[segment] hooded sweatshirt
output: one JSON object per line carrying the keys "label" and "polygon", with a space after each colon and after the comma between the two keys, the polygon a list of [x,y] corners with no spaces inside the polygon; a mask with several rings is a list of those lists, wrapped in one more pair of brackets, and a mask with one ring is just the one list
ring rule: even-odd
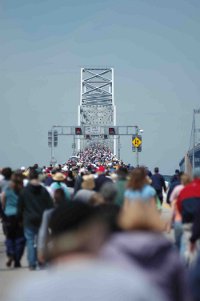
{"label": "hooded sweatshirt", "polygon": [[40,226],[42,219],[43,212],[47,209],[49,209],[53,208],[53,201],[48,192],[42,185],[38,184],[28,184],[23,190],[19,198],[18,209],[18,213],[19,217],[23,220],[23,224],[25,228],[28,228],[38,230]]}
{"label": "hooded sweatshirt", "polygon": [[188,290],[185,271],[177,253],[170,242],[162,234],[151,232],[136,231],[132,232],[121,233],[113,235],[111,239],[105,246],[102,251],[102,256],[105,258],[127,267],[138,265],[142,270],[156,286],[160,288],[169,301],[186,301],[190,300]]}

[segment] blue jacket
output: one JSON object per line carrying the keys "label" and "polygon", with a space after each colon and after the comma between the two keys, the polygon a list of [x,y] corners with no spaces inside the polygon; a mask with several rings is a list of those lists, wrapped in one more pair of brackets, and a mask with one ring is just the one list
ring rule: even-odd
{"label": "blue jacket", "polygon": [[162,175],[158,174],[153,174],[151,180],[152,178],[152,185],[156,191],[162,191],[163,188],[166,192],[166,187],[164,177]]}

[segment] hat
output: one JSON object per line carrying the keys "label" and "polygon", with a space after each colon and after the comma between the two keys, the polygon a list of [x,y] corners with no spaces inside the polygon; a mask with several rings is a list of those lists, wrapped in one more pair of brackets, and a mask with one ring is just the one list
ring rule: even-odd
{"label": "hat", "polygon": [[52,177],[54,181],[64,181],[66,177],[65,175],[59,172],[58,172],[54,175],[52,176],[54,177]]}
{"label": "hat", "polygon": [[93,175],[84,175],[83,177],[83,181],[81,186],[82,186],[83,189],[92,190],[93,190],[95,186],[94,177]]}
{"label": "hat", "polygon": [[101,173],[105,172],[105,167],[103,166],[99,166],[96,171],[97,172],[103,172]]}
{"label": "hat", "polygon": [[61,169],[64,171],[68,171],[68,167],[66,165]]}

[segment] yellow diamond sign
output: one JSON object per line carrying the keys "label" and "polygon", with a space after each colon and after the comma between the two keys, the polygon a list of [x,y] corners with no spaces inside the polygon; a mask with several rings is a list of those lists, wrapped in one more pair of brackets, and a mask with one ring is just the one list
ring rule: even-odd
{"label": "yellow diamond sign", "polygon": [[136,137],[132,140],[132,143],[135,148],[139,148],[141,146],[142,142],[140,138]]}

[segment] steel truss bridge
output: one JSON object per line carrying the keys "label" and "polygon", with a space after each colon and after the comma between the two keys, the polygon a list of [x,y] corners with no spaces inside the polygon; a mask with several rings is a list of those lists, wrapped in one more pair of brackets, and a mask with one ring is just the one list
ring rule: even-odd
{"label": "steel truss bridge", "polygon": [[51,149],[51,163],[56,163],[54,149],[58,144],[58,136],[73,136],[73,142],[72,147],[73,151],[73,155],[75,155],[82,150],[97,142],[110,148],[114,155],[116,155],[120,160],[120,136],[131,136],[139,133],[139,128],[137,125],[129,126],[116,126],[116,107],[114,99],[114,68],[81,68],[80,103],[78,107],[78,124],[75,126],[68,126],[54,125],[48,133],[48,144]]}

